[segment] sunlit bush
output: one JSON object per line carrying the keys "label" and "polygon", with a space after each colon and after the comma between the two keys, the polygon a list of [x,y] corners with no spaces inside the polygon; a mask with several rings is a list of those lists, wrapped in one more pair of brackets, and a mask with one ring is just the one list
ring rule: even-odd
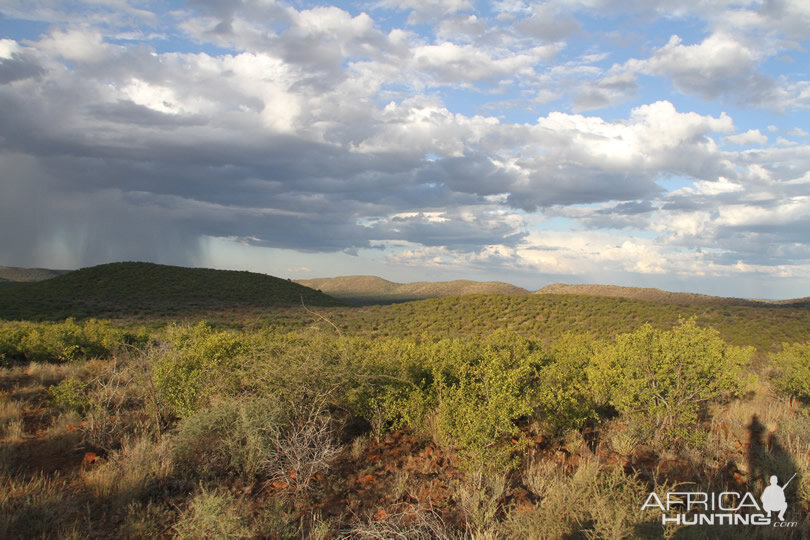
{"label": "sunlit bush", "polygon": [[587,419],[596,418],[595,404],[586,374],[586,370],[594,354],[594,344],[592,340],[584,336],[569,333],[564,335],[552,344],[549,356],[539,370],[537,381],[533,388],[533,402],[540,417],[555,433],[560,433],[568,429],[579,429]]}
{"label": "sunlit bush", "polygon": [[58,384],[49,388],[48,393],[54,407],[62,411],[72,411],[82,415],[89,406],[89,401],[86,392],[87,384],[76,378],[68,378],[63,380]]}
{"label": "sunlit bush", "polygon": [[202,322],[192,327],[172,327],[168,337],[174,348],[157,359],[153,374],[155,384],[163,400],[180,416],[187,416],[207,404],[211,397],[219,393],[234,394],[239,388],[241,356],[246,352],[246,348],[239,336],[228,332],[216,331]]}
{"label": "sunlit bush", "polygon": [[680,435],[689,438],[689,427],[697,423],[700,411],[707,403],[743,391],[748,381],[741,368],[750,362],[754,348],[733,347],[724,342],[714,329],[698,327],[693,319],[681,323],[670,331],[658,330],[647,324],[634,332],[619,336],[614,345],[601,349],[588,369],[588,374],[597,396],[605,400],[636,424],[649,426],[665,439]]}
{"label": "sunlit bush", "polygon": [[771,364],[773,369],[772,376],[776,389],[783,393],[805,399],[810,398],[810,341],[806,343],[783,344],[782,351],[771,355]]}
{"label": "sunlit bush", "polygon": [[516,465],[513,454],[521,440],[521,433],[514,421],[531,413],[531,408],[528,387],[534,369],[533,362],[538,359],[532,352],[528,341],[511,334],[500,334],[479,346],[449,346],[442,370],[435,374],[438,397],[438,422],[442,438],[458,450],[468,471],[478,475],[485,470],[506,470]]}
{"label": "sunlit bush", "polygon": [[0,358],[7,362],[13,359],[43,362],[61,362],[93,357],[106,357],[117,347],[124,343],[128,337],[125,333],[108,322],[91,319],[81,322],[69,318],[60,323],[0,322]]}

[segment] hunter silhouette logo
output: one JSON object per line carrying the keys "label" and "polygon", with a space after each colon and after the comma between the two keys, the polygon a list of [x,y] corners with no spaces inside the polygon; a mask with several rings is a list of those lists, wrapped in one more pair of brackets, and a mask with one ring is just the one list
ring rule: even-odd
{"label": "hunter silhouette logo", "polygon": [[784,490],[796,476],[795,472],[794,475],[782,486],[778,486],[778,478],[775,474],[770,477],[770,485],[766,487],[761,496],[762,506],[763,510],[770,516],[771,512],[778,512],[778,517],[780,521],[784,521],[784,516],[787,506]]}
{"label": "hunter silhouette logo", "polygon": [[[662,499],[654,492],[650,493],[641,509],[646,510],[655,508],[661,511],[661,521],[663,525],[671,524],[680,526],[699,525],[745,525],[783,527],[795,527],[798,522],[785,522],[785,515],[788,505],[784,491],[796,476],[795,473],[785,484],[780,486],[776,474],[769,477],[770,485],[765,488],[760,496],[761,506],[752,493],[746,492],[727,491],[719,493],[709,492],[668,492]],[[771,517],[775,511],[778,522]]]}

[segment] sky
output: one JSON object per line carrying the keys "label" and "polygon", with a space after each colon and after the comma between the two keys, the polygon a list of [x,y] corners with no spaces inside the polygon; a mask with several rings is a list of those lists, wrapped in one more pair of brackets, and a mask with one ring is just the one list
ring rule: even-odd
{"label": "sky", "polygon": [[329,3],[300,0],[195,0],[172,2],[120,0],[0,0],[0,264],[68,269],[125,260],[255,271],[295,279],[362,274],[403,282],[463,279],[506,281],[533,290],[555,282],[616,284],[729,296],[776,299],[810,296],[810,2],[803,0],[553,0],[546,1],[392,0]]}

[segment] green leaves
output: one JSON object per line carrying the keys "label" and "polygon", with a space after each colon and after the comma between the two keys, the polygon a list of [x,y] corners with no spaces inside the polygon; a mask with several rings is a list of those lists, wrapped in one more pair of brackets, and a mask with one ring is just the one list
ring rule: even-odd
{"label": "green leaves", "polygon": [[90,405],[88,397],[86,392],[87,384],[76,378],[71,377],[63,380],[58,384],[48,388],[48,393],[51,399],[53,406],[62,411],[73,411],[80,415],[84,414]]}
{"label": "green leaves", "polygon": [[110,322],[91,319],[77,323],[72,317],[58,323],[11,322],[0,322],[0,358],[35,361],[64,362],[93,357],[106,357],[116,348],[132,337],[121,330],[112,326]]}
{"label": "green leaves", "polygon": [[637,331],[619,336],[615,344],[600,351],[587,371],[596,395],[606,400],[620,412],[636,422],[658,430],[664,438],[687,434],[687,428],[698,420],[699,411],[707,402],[740,392],[746,386],[741,367],[749,363],[754,349],[728,346],[715,330],[698,327],[693,318],[668,331],[658,330],[646,324]]}
{"label": "green leaves", "polygon": [[810,341],[805,343],[783,344],[782,350],[778,353],[771,355],[770,359],[773,368],[772,377],[777,390],[783,393],[805,399],[810,398]]}
{"label": "green leaves", "polygon": [[592,359],[596,345],[590,338],[568,332],[552,344],[549,356],[539,371],[537,384],[533,387],[533,395],[536,411],[550,426],[555,433],[560,433],[568,429],[580,429],[587,419],[596,418],[595,399],[586,374],[586,370]]}
{"label": "green leaves", "polygon": [[241,362],[241,355],[247,350],[239,336],[226,332],[217,332],[203,322],[191,328],[171,327],[168,337],[174,346],[173,350],[158,359],[154,369],[154,382],[165,402],[180,416],[187,416],[206,404],[210,397],[218,393],[235,393],[239,386],[239,369]]}
{"label": "green leaves", "polygon": [[469,470],[478,473],[488,470],[502,471],[516,465],[513,456],[515,446],[511,439],[520,441],[521,433],[515,423],[518,418],[529,415],[532,410],[528,389],[532,374],[534,357],[529,352],[528,342],[511,334],[499,334],[488,339],[486,345],[469,350],[470,354],[453,365],[455,373],[453,379],[440,371],[435,372],[438,395],[438,420],[442,438],[457,449]]}

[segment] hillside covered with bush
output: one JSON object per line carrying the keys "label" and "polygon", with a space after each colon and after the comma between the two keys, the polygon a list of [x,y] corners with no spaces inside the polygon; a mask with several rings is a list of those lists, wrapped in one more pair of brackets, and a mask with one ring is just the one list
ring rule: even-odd
{"label": "hillside covered with bush", "polygon": [[507,283],[499,282],[483,282],[464,280],[458,280],[442,282],[426,282],[396,283],[374,276],[343,276],[341,277],[298,280],[297,283],[322,291],[332,296],[356,305],[387,304],[433,298],[482,294],[529,295],[527,290]]}
{"label": "hillside covered with bush", "polygon": [[263,274],[249,272],[180,267],[139,262],[122,262],[95,266],[74,271],[42,281],[9,285],[0,289],[0,317],[7,319],[25,319],[56,320],[68,317],[164,317],[198,315],[209,311],[238,309],[247,307],[261,309],[295,305],[330,306],[345,305],[341,301],[290,281]]}

